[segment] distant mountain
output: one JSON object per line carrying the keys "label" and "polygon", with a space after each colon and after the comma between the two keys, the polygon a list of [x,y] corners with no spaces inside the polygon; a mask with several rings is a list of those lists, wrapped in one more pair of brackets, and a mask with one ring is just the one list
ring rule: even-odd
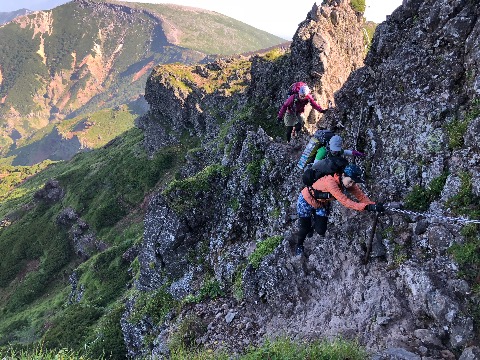
{"label": "distant mountain", "polygon": [[19,16],[28,14],[32,12],[33,11],[23,8],[25,9],[22,9],[10,12],[0,12],[0,25],[2,25],[10,21]]}
{"label": "distant mountain", "polygon": [[6,12],[13,11],[20,9],[26,8],[32,11],[49,10],[57,6],[67,3],[72,0],[17,0],[13,1],[2,1],[2,11]]}
{"label": "distant mountain", "polygon": [[215,54],[222,55],[247,52],[269,47],[284,42],[282,39],[215,12],[200,9],[167,4],[155,4],[125,3],[114,1],[76,0],[47,11],[41,11],[19,17],[0,28],[0,155],[7,157],[13,156],[23,144],[29,143],[33,134],[53,123],[103,109],[139,101],[144,91],[146,79],[154,65],[178,62],[188,64],[201,62]]}

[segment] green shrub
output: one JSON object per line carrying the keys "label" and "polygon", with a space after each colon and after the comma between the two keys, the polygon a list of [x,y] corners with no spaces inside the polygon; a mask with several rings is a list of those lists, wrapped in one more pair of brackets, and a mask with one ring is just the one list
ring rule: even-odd
{"label": "green shrub", "polygon": [[94,333],[92,333],[93,337],[87,340],[88,346],[85,352],[87,357],[94,359],[101,359],[106,357],[108,359],[125,359],[127,354],[122,331],[120,325],[121,318],[125,310],[124,306],[116,306],[116,307],[103,316]]}
{"label": "green shrub", "polygon": [[3,175],[0,178],[0,201],[6,198],[11,190],[22,183],[26,179],[31,176],[36,174],[48,167],[48,166],[54,162],[47,160],[43,162],[32,166],[18,166],[0,165],[0,175]]}
{"label": "green shrub", "polygon": [[469,103],[468,108],[464,115],[463,119],[456,118],[451,121],[445,125],[446,132],[447,132],[449,141],[448,144],[450,150],[460,149],[464,144],[464,136],[471,121],[480,115],[480,99],[476,98]]}
{"label": "green shrub", "polygon": [[265,160],[263,159],[257,159],[247,164],[246,171],[250,176],[251,182],[254,184],[258,184],[261,174],[261,169],[262,165]]}
{"label": "green shrub", "polygon": [[480,198],[472,193],[472,180],[471,175],[467,172],[463,172],[459,174],[461,183],[458,193],[447,200],[446,205],[448,207],[450,207],[453,212],[458,215],[465,215],[472,218],[478,218],[480,215]]}
{"label": "green shrub", "polygon": [[181,321],[176,330],[171,336],[169,340],[169,348],[174,352],[197,347],[195,340],[202,336],[206,331],[207,327],[203,320],[194,314],[191,314]]}
{"label": "green shrub", "polygon": [[444,187],[448,174],[446,172],[436,178],[432,179],[428,187],[425,188],[418,185],[415,185],[410,193],[407,194],[404,201],[404,205],[406,209],[418,211],[427,211],[431,203],[439,198]]}
{"label": "green shrub", "polygon": [[129,264],[122,259],[122,255],[128,248],[130,244],[127,243],[120,246],[115,246],[93,256],[88,263],[83,264],[79,273],[85,273],[80,276],[80,282],[84,287],[84,299],[90,303],[99,307],[106,306],[116,300],[120,295],[124,293],[126,285],[130,279],[128,272]]}
{"label": "green shrub", "polygon": [[255,251],[250,255],[248,261],[254,268],[258,268],[260,264],[264,257],[272,253],[276,247],[280,244],[284,237],[277,235],[279,236],[274,236],[266,239],[257,244]]}
{"label": "green shrub", "polygon": [[182,303],[198,303],[204,300],[211,299],[216,299],[217,297],[224,296],[225,294],[220,283],[214,278],[206,277],[203,282],[201,286],[197,295],[188,295],[183,299]]}
{"label": "green shrub", "polygon": [[[272,114],[278,114],[278,108],[274,107],[272,103],[270,102],[266,96],[260,103],[248,104],[236,115],[236,120],[245,127],[250,125],[257,129],[260,127],[265,130],[265,132],[274,138],[278,136],[284,136],[284,131],[283,127],[279,126],[272,117]],[[273,84],[271,88],[274,88]]]}
{"label": "green shrub", "polygon": [[93,326],[102,315],[102,311],[96,307],[80,304],[73,304],[68,307],[61,317],[54,319],[51,326],[46,332],[43,338],[43,343],[47,349],[69,348],[78,350],[84,348],[86,338],[90,335],[93,330]]}
{"label": "green shrub", "polygon": [[45,292],[47,284],[53,281],[58,275],[59,270],[69,262],[73,254],[71,244],[64,232],[53,223],[53,218],[57,208],[46,208],[39,204],[22,217],[0,232],[0,252],[9,255],[4,257],[0,263],[0,286],[6,287],[21,271],[25,272],[24,279],[16,286],[16,290],[8,299],[5,305],[6,311],[14,311],[30,303]]}
{"label": "green shrub", "polygon": [[362,13],[364,13],[366,8],[365,0],[351,0],[351,7],[356,11]]}
{"label": "green shrub", "polygon": [[200,289],[200,297],[202,300],[207,299],[216,299],[217,297],[224,296],[224,291],[223,291],[220,283],[214,278],[207,278],[202,285]]}
{"label": "green shrub", "polygon": [[274,61],[284,55],[284,53],[281,49],[277,48],[274,48],[262,56],[262,57],[268,61]]}
{"label": "green shrub", "polygon": [[477,288],[480,294],[480,277],[477,275],[480,274],[480,246],[479,225],[473,223],[466,225],[462,228],[461,233],[466,239],[465,243],[455,243],[449,248],[449,252],[460,266],[460,274],[472,284],[474,288]]}
{"label": "green shrub", "polygon": [[178,214],[182,214],[195,207],[198,203],[198,199],[200,199],[207,190],[211,189],[212,184],[221,184],[228,174],[226,168],[220,165],[210,165],[194,176],[183,180],[175,180],[170,183],[163,192],[163,194],[167,199],[171,208]]}
{"label": "green shrub", "polygon": [[407,209],[419,211],[425,211],[429,208],[430,203],[428,195],[428,190],[416,184],[411,191],[405,198],[404,206]]}
{"label": "green shrub", "polygon": [[[368,359],[368,355],[365,349],[359,345],[356,341],[350,341],[339,338],[331,341],[295,342],[287,338],[278,338],[278,339],[267,341],[262,346],[248,348],[243,354],[236,355],[234,359],[241,360],[262,360],[266,359],[289,360],[304,360],[308,359],[323,360],[364,360]],[[225,360],[233,358],[225,351],[214,352],[207,350],[194,350],[178,347],[173,350],[170,358],[174,360]]]}
{"label": "green shrub", "polygon": [[92,225],[98,230],[106,227],[110,227],[114,225],[127,214],[127,210],[120,204],[117,198],[116,197],[105,199],[105,201],[102,205],[97,208],[94,214],[90,219]]}
{"label": "green shrub", "polygon": [[246,264],[242,264],[237,268],[235,272],[233,286],[233,290],[232,288],[233,295],[238,301],[242,300],[244,295],[243,292],[243,273],[246,268]]}
{"label": "green shrub", "polygon": [[461,120],[456,118],[445,125],[448,137],[448,146],[450,150],[459,149],[464,145],[464,136],[468,127],[469,121],[468,119]]}
{"label": "green shrub", "polygon": [[130,318],[130,321],[135,322],[142,320],[145,316],[149,316],[155,323],[159,323],[163,321],[165,317],[173,308],[177,306],[177,301],[175,301],[171,294],[166,291],[167,285],[165,285],[153,292],[142,292],[136,301],[135,306]]}

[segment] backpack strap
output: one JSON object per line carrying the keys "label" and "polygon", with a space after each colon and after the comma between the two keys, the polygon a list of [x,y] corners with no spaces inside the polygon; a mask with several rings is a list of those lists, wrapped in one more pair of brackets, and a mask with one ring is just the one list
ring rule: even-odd
{"label": "backpack strap", "polygon": [[294,113],[295,115],[297,114],[296,109],[296,105],[298,101],[299,97],[298,98],[298,93],[294,93],[293,96],[294,94],[294,99],[292,103],[289,107],[290,112]]}
{"label": "backpack strap", "polygon": [[331,193],[327,192],[324,192],[313,188],[313,186],[308,186],[307,188],[309,193],[317,202],[320,200],[326,200],[332,198],[332,197]]}

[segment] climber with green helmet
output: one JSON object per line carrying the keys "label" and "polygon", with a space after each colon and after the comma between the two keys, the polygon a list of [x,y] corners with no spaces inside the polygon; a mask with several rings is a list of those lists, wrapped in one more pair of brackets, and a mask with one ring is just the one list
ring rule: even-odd
{"label": "climber with green helmet", "polygon": [[279,124],[283,120],[286,127],[286,132],[287,142],[290,142],[294,129],[297,134],[301,130],[305,120],[304,110],[306,105],[310,102],[312,108],[322,113],[326,111],[319,105],[315,101],[310,93],[310,88],[306,85],[304,85],[299,88],[298,94],[293,94],[289,96],[280,109],[277,117],[277,121]]}
{"label": "climber with green helmet", "polygon": [[[331,201],[337,200],[344,206],[351,209],[359,211],[374,211],[381,212],[385,211],[384,207],[382,203],[375,203],[368,198],[357,185],[356,183],[363,183],[363,171],[356,165],[350,164],[345,167],[341,173],[336,173],[332,175],[326,175],[315,181],[311,187],[304,187],[298,197],[297,206],[297,210],[299,221],[297,236],[296,255],[302,255],[304,252],[304,241],[307,235],[313,234],[312,223],[312,214],[313,216],[313,226],[315,231],[321,236],[325,235],[327,228],[327,224]],[[352,200],[343,192],[345,191],[356,198],[358,202]]]}

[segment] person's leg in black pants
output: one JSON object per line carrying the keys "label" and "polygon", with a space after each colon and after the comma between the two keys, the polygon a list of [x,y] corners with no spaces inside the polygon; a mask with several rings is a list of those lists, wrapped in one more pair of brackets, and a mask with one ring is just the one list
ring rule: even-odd
{"label": "person's leg in black pants", "polygon": [[298,135],[300,132],[302,128],[302,124],[303,123],[300,122],[296,123],[294,127],[295,129],[295,133]]}
{"label": "person's leg in black pants", "polygon": [[297,238],[296,255],[301,255],[303,252],[303,245],[308,233],[310,232],[312,225],[311,217],[300,217],[298,220],[298,227]]}
{"label": "person's leg in black pants", "polygon": [[315,215],[314,218],[314,226],[315,230],[320,236],[324,236],[326,232],[327,228],[328,218],[327,216],[323,216]]}
{"label": "person's leg in black pants", "polygon": [[287,142],[290,142],[291,140],[292,133],[294,126],[286,126],[286,134]]}

